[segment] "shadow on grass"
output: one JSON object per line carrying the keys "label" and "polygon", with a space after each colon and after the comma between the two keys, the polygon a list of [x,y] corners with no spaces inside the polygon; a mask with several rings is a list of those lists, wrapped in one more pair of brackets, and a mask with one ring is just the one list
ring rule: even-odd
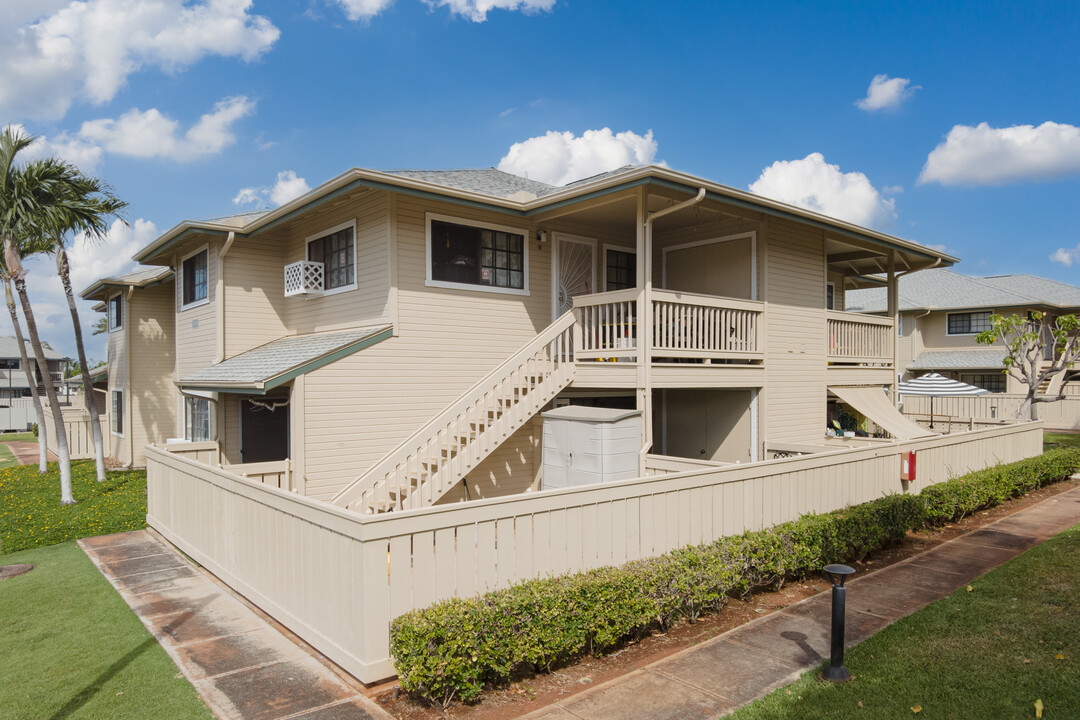
{"label": "shadow on grass", "polygon": [[153,637],[149,637],[110,666],[89,685],[79,692],[52,716],[49,720],[63,720],[71,716],[97,695],[108,682],[145,652],[158,641]]}

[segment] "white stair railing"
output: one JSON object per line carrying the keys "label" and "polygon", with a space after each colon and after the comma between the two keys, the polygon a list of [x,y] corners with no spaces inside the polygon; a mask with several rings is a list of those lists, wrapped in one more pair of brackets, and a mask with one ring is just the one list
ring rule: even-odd
{"label": "white stair railing", "polygon": [[519,429],[572,381],[575,370],[572,345],[573,312],[568,312],[539,334],[335,496],[331,502],[357,511],[371,513],[425,507],[436,502],[512,434]]}

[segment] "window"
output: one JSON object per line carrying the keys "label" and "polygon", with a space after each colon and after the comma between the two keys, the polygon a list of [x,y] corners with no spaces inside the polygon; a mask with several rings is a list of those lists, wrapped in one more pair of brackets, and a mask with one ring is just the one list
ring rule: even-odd
{"label": "window", "polygon": [[353,222],[333,229],[327,233],[313,239],[309,238],[307,260],[324,264],[324,291],[356,288],[355,245],[354,240],[355,230]]}
{"label": "window", "polygon": [[208,249],[204,248],[183,260],[182,265],[182,308],[204,303],[208,298]]}
{"label": "window", "polygon": [[123,390],[111,390],[110,424],[111,430],[114,434],[122,435],[124,431],[124,415]]}
{"label": "window", "polygon": [[20,369],[20,360],[17,358],[6,358],[4,359],[0,359],[0,369],[16,370]]}
{"label": "window", "polygon": [[990,318],[991,312],[985,311],[986,312],[952,313],[947,315],[947,335],[974,334],[991,329]]}
{"label": "window", "polygon": [[830,282],[826,284],[826,308],[829,310],[835,310],[835,283]]}
{"label": "window", "polygon": [[527,257],[524,232],[492,225],[476,226],[455,223],[429,217],[429,261],[430,283],[439,286],[476,286],[506,292],[527,293]]}
{"label": "window", "polygon": [[606,291],[613,291],[632,288],[636,287],[636,253],[608,248],[605,257],[605,277]]}
{"label": "window", "polygon": [[966,383],[980,387],[992,393],[1004,393],[1006,390],[1006,377],[1004,373],[995,373],[991,374],[960,374],[960,381]]}
{"label": "window", "polygon": [[184,435],[185,439],[196,442],[210,440],[210,423],[209,402],[208,398],[185,397],[185,430]]}
{"label": "window", "polygon": [[116,295],[109,299],[108,304],[108,328],[110,332],[120,329],[123,325],[123,299],[121,295]]}

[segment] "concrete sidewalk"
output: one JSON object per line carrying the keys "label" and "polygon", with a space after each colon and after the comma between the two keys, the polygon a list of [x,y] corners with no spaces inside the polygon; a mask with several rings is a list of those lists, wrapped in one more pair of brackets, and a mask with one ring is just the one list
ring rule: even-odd
{"label": "concrete sidewalk", "polygon": [[[79,540],[79,544],[169,654],[218,718],[233,720],[392,720],[391,716],[360,692],[358,683],[333,666],[299,640],[265,618],[151,532],[146,530]],[[167,707],[160,716],[168,717]]]}
{"label": "concrete sidewalk", "polygon": [[[23,441],[4,441],[4,443],[12,453],[18,463],[22,465],[30,464],[34,464],[39,461],[40,453],[37,442]],[[53,452],[47,451],[47,461],[54,462],[58,460],[57,456]]]}
{"label": "concrete sidewalk", "polygon": [[[736,708],[793,681],[828,657],[831,613],[830,593],[825,592],[587,691],[525,716],[533,720],[690,720],[722,717]],[[1080,488],[1074,488],[890,567],[853,578],[847,584],[846,640],[849,648],[893,622],[953,592],[1037,544],[1080,522]]]}

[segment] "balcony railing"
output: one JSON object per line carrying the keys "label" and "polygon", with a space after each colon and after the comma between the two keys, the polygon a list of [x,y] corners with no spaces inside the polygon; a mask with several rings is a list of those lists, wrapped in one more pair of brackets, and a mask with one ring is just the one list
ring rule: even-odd
{"label": "balcony railing", "polygon": [[285,297],[296,296],[309,296],[321,293],[324,288],[324,263],[303,260],[286,265],[284,269]]}
{"label": "balcony railing", "polygon": [[827,353],[829,362],[851,364],[891,364],[893,360],[894,327],[891,319],[876,316],[834,311],[827,311]]}
{"label": "balcony railing", "polygon": [[[764,356],[762,338],[764,304],[760,302],[660,290],[654,290],[652,306],[652,356],[657,359],[709,359],[761,360]],[[636,358],[638,354],[638,326],[637,307],[638,289],[617,291],[574,297],[574,310],[579,331],[575,346],[575,358],[579,360],[601,359],[618,360]]]}

